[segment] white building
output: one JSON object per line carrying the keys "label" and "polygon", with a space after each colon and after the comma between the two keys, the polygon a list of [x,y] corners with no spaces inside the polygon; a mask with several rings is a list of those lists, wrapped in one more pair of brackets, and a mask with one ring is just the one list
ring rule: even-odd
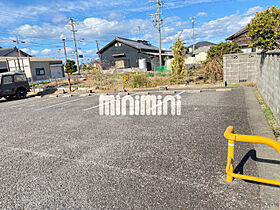
{"label": "white building", "polygon": [[29,81],[39,81],[55,79],[63,78],[65,76],[64,74],[64,70],[62,60],[59,60],[47,57],[0,57],[0,62],[4,63],[5,61],[7,68],[7,70],[13,72],[21,71],[25,73]]}

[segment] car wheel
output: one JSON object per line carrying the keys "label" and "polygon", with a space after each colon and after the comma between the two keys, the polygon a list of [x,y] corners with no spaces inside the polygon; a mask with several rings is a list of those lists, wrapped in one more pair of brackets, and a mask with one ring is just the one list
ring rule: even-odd
{"label": "car wheel", "polygon": [[22,99],[26,98],[26,91],[22,89],[18,89],[20,90],[17,90],[16,94],[16,98],[18,99]]}

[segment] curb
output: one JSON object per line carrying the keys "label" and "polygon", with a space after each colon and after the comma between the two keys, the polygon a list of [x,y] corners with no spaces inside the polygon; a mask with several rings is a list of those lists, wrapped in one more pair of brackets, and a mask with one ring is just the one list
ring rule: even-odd
{"label": "curb", "polygon": [[[244,88],[245,97],[247,108],[248,117],[248,121],[250,125],[252,134],[254,135],[263,136],[273,139],[276,139],[268,123],[252,88]],[[259,184],[260,190],[260,199],[264,202],[262,203],[267,203],[272,205],[272,209],[278,209],[279,201],[279,188],[267,185]],[[261,163],[257,163],[258,173],[259,177],[280,180],[280,169],[278,164]],[[274,149],[264,145],[254,144],[254,147],[257,153],[257,157],[270,160],[275,160],[279,161],[280,159],[279,154]]]}

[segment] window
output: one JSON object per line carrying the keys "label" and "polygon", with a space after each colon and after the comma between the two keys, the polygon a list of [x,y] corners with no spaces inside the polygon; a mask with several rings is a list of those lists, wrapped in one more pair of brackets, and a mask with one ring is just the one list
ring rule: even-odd
{"label": "window", "polygon": [[13,82],[12,76],[4,76],[3,79],[3,85],[12,84]]}
{"label": "window", "polygon": [[45,71],[44,68],[36,68],[36,75],[45,75]]}
{"label": "window", "polygon": [[119,47],[123,45],[120,43],[115,43],[115,47]]}
{"label": "window", "polygon": [[15,82],[25,82],[26,80],[26,79],[25,75],[15,75],[14,78]]}

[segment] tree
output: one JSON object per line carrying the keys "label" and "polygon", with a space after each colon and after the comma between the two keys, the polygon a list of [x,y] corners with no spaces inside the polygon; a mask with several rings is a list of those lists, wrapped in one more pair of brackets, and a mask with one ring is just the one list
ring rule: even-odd
{"label": "tree", "polygon": [[67,59],[66,68],[69,72],[71,75],[72,73],[77,71],[77,65],[76,67],[75,62],[76,61],[72,60]]}
{"label": "tree", "polygon": [[256,47],[265,51],[279,49],[280,31],[280,8],[275,7],[277,6],[273,6],[270,8],[268,7],[267,9],[259,13],[256,13],[255,17],[251,20],[251,22],[247,25],[249,32],[248,36],[249,36],[252,42],[251,41],[251,46]]}
{"label": "tree", "polygon": [[211,46],[209,50],[207,52],[207,59],[204,63],[203,70],[203,76],[205,81],[209,80],[212,82],[211,83],[219,81],[223,79],[223,55],[228,54],[233,54],[240,53],[242,52],[238,44],[234,42],[229,43],[227,42],[222,42],[214,46]]}
{"label": "tree", "polygon": [[176,40],[176,41],[171,48],[173,50],[174,54],[174,58],[171,63],[171,68],[172,76],[177,79],[182,79],[186,72],[185,69],[185,55],[184,48],[185,50],[184,43],[180,38],[181,34],[180,34]]}
{"label": "tree", "polygon": [[228,54],[233,54],[240,53],[242,52],[238,44],[234,42],[229,43],[225,42],[222,42],[216,45],[211,46],[209,50],[207,52],[207,59],[206,63],[210,61],[217,60],[221,60],[223,59],[223,55]]}

